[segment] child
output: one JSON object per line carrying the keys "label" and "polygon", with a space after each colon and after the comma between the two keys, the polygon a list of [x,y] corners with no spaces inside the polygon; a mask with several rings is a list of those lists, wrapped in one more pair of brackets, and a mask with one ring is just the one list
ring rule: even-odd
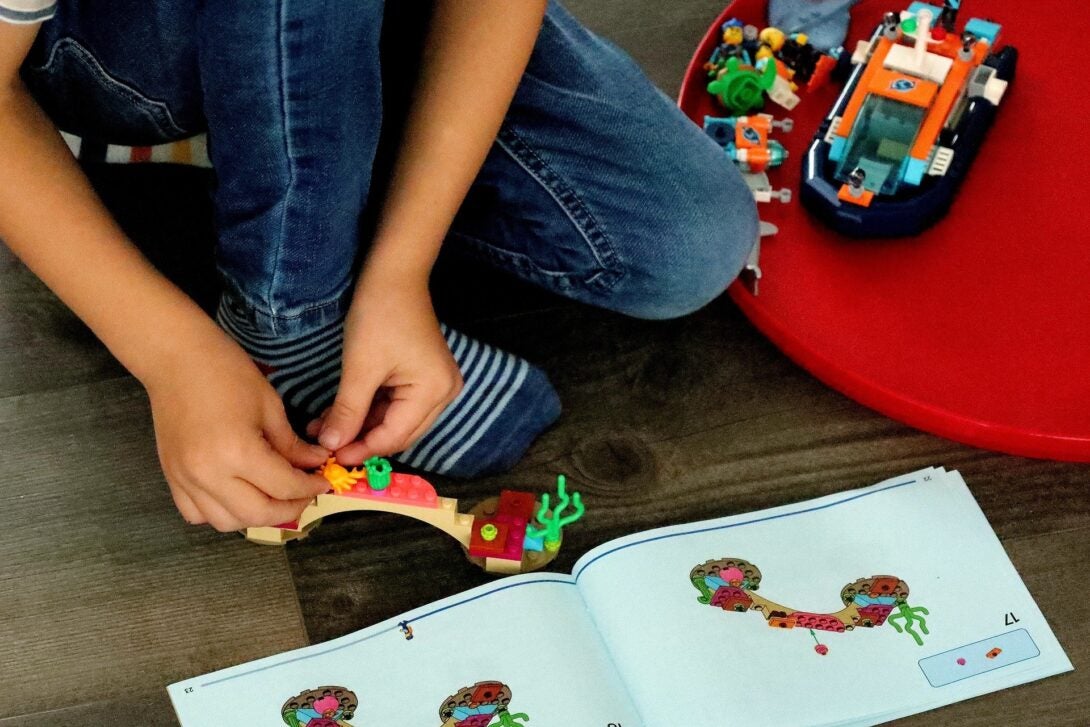
{"label": "child", "polygon": [[[524,361],[439,324],[429,300],[428,276],[443,241],[560,295],[634,316],[659,319],[684,315],[716,297],[735,278],[758,234],[753,198],[721,150],[654,88],[625,54],[586,30],[559,5],[541,0],[437,0],[424,12],[419,3],[332,0],[0,0],[0,139],[0,237],[86,322],[148,391],[162,467],[182,517],[224,531],[291,521],[327,483],[310,471],[332,452],[347,465],[389,453],[415,468],[467,477],[508,468],[559,414],[559,400],[543,372]],[[108,217],[54,127],[96,143],[153,144],[207,132],[215,177],[213,192],[223,293],[215,323],[146,261]],[[428,33],[416,64],[390,66],[389,49],[413,47],[395,15],[402,11]],[[287,414],[314,419],[308,430],[319,444],[306,443],[293,431]],[[405,89],[404,118],[394,98]],[[409,77],[390,85],[397,70]]]}

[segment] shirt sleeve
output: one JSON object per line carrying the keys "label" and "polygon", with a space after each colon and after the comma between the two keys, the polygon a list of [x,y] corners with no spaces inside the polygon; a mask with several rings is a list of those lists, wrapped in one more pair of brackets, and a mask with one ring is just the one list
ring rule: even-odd
{"label": "shirt sleeve", "polygon": [[23,24],[39,23],[54,16],[57,5],[57,0],[0,0],[0,22]]}

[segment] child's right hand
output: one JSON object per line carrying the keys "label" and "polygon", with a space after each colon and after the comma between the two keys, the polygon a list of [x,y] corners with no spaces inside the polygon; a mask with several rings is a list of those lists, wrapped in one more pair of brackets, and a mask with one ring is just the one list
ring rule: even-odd
{"label": "child's right hand", "polygon": [[302,441],[289,426],[281,399],[243,350],[226,336],[217,331],[189,348],[183,360],[174,359],[143,380],[149,394],[160,460],[175,503],[182,516],[191,524],[207,523],[223,533],[255,526],[269,526],[294,521],[314,497],[330,489],[324,477],[303,471],[322,465],[327,457],[326,450]]}

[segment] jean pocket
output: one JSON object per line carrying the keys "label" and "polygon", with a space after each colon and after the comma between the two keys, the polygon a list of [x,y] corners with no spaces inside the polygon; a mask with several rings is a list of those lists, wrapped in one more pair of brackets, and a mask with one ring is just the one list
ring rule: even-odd
{"label": "jean pocket", "polygon": [[71,37],[63,37],[55,42],[42,65],[25,64],[22,70],[23,79],[32,95],[61,130],[102,142],[130,145],[151,145],[192,135],[177,124],[167,104],[163,101],[151,98],[132,85],[110,73],[87,48]]}

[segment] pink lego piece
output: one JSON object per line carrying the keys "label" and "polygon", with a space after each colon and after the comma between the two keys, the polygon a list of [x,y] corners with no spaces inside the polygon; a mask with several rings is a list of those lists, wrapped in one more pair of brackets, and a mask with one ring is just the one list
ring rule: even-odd
{"label": "pink lego piece", "polygon": [[511,522],[507,542],[507,547],[503,555],[496,556],[503,559],[512,560],[521,562],[524,551],[524,544],[527,525],[525,521]]}
{"label": "pink lego piece", "polygon": [[439,498],[433,486],[425,480],[419,476],[401,473],[392,473],[390,485],[386,489],[378,491],[372,489],[366,484],[366,480],[362,480],[349,491],[344,492],[341,496],[361,499],[385,501],[406,505],[430,508],[437,508],[439,504]]}
{"label": "pink lego piece", "polygon": [[472,715],[456,722],[457,727],[487,727],[492,720],[494,716],[493,714],[483,714],[479,715]]}
{"label": "pink lego piece", "polygon": [[741,569],[734,567],[722,569],[719,574],[719,577],[725,581],[734,585],[736,581],[739,586],[744,579],[744,574]]}

